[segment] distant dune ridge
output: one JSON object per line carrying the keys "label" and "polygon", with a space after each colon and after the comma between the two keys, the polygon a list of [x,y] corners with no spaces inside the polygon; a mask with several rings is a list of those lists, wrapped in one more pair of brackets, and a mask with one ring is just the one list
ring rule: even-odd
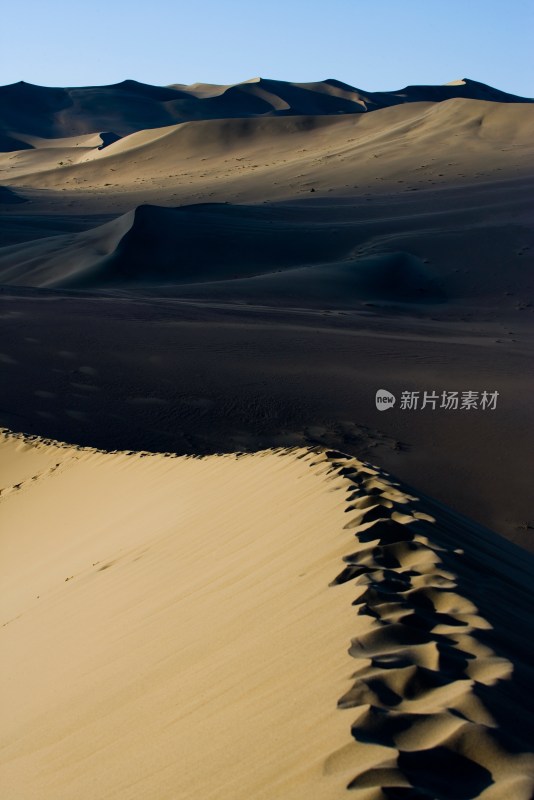
{"label": "distant dune ridge", "polygon": [[257,78],[239,84],[221,87],[202,84],[159,87],[128,80],[114,85],[76,88],[49,88],[22,82],[0,87],[0,130],[53,138],[111,130],[122,136],[142,129],[160,127],[185,121],[264,115],[303,115],[361,113],[404,103],[424,101],[440,102],[457,97],[508,103],[533,102],[530,98],[521,98],[468,79],[441,86],[409,86],[399,91],[385,92],[365,92],[333,79],[303,84]]}
{"label": "distant dune ridge", "polygon": [[106,453],[3,432],[0,443],[0,517],[2,521],[3,644],[2,687],[6,740],[0,759],[0,782],[10,800],[114,797],[193,798],[338,798],[347,786],[361,800],[396,797],[501,800],[530,800],[534,779],[532,695],[524,690],[533,673],[527,629],[532,620],[531,559],[514,546],[445,509],[422,502],[375,467],[338,452],[298,448],[197,459],[147,453]]}

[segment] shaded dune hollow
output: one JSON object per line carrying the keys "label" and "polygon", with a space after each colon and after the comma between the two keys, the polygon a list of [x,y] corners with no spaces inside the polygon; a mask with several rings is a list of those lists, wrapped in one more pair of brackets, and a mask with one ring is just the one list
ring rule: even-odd
{"label": "shaded dune hollow", "polygon": [[233,798],[284,799],[356,797],[362,800],[504,798],[530,800],[534,786],[532,699],[526,688],[533,680],[528,632],[532,619],[531,558],[508,542],[425,498],[417,498],[380,469],[334,450],[299,448],[196,457],[136,452],[104,452],[3,431],[0,440],[0,496],[2,604],[2,702],[4,714],[0,775],[3,796],[15,800],[47,800]]}
{"label": "shaded dune hollow", "polygon": [[198,297],[206,294],[219,299],[244,299],[256,295],[276,303],[297,296],[301,301],[357,301],[363,298],[410,303],[440,303],[446,298],[446,292],[423,261],[410,253],[388,252],[359,257],[355,253],[359,240],[358,226],[318,222],[304,218],[297,208],[272,209],[261,206],[237,206],[222,203],[193,205],[181,208],[143,206],[93,230],[0,248],[0,280],[3,284],[46,288],[175,290],[181,297]]}

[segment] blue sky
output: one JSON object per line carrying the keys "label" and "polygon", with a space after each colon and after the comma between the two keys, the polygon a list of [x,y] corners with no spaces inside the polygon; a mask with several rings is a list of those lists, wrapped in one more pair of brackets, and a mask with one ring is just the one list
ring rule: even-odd
{"label": "blue sky", "polygon": [[534,0],[329,0],[271,0],[267,2],[232,0],[200,0],[185,3],[180,0],[84,0],[24,0],[5,3],[0,16],[0,85],[21,80],[48,86],[74,86],[113,83],[129,78],[159,85],[196,82],[233,83],[257,76],[296,81],[312,81],[333,77],[366,90],[391,90],[415,83],[441,83],[466,76],[517,94],[534,96],[534,60],[531,55],[534,26]]}

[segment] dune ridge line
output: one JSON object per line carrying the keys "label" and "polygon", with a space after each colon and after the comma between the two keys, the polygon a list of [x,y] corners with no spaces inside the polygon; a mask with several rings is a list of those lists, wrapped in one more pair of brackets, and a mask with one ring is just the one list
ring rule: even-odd
{"label": "dune ridge line", "polygon": [[[45,651],[44,672],[20,662],[21,675],[8,672],[16,698],[40,681],[42,697],[33,695],[15,712],[15,736],[0,767],[13,798],[31,797],[39,778],[43,797],[88,796],[87,762],[112,784],[102,797],[134,797],[129,746],[141,759],[135,784],[148,797],[191,797],[201,788],[214,797],[267,797],[274,787],[280,796],[297,798],[312,787],[316,797],[342,797],[345,786],[360,798],[530,798],[534,782],[534,758],[528,751],[528,703],[521,704],[517,679],[528,666],[528,645],[510,647],[509,633],[487,617],[484,586],[512,609],[518,592],[531,592],[515,561],[516,547],[503,541],[498,563],[479,526],[475,546],[486,573],[474,572],[469,550],[457,547],[458,530],[429,512],[425,504],[382,471],[345,454],[321,448],[280,449],[250,454],[170,458],[154,453],[106,453],[1,430],[1,513],[5,519],[6,571],[14,570],[13,615],[1,629],[13,646],[12,661],[43,646],[37,629],[47,625],[51,641],[64,650],[63,693],[45,666],[61,669],[62,654]],[[35,568],[28,564],[27,533],[50,499],[63,502],[63,514],[72,525],[66,493],[77,473],[92,495],[106,485],[117,504],[100,532],[98,510],[90,509],[88,526],[55,541],[34,541]],[[278,502],[289,497],[294,508],[278,509],[258,537],[226,535],[224,504],[234,502],[242,519],[247,501],[232,494],[233,471],[257,501],[256,482]],[[222,475],[224,500],[215,538],[208,543],[226,569],[208,566],[196,536],[192,536],[190,554],[184,540],[199,510],[181,511],[202,485],[215,495]],[[216,694],[204,705],[205,655],[187,631],[187,614],[194,628],[212,625],[203,604],[211,581],[220,619],[210,636],[229,637],[220,654],[215,644],[216,673],[229,696],[224,701]],[[272,753],[242,740],[249,730],[241,714],[268,708],[278,694],[273,718],[279,723]],[[154,741],[144,754],[135,733],[125,747],[125,717],[148,697],[162,708],[151,723]],[[89,620],[103,647],[92,646],[84,657],[64,637]],[[204,715],[221,728],[221,751],[248,755],[239,768],[240,783],[205,729]],[[272,619],[260,603],[260,618],[242,609],[247,580],[277,608]],[[112,616],[121,619],[118,654],[116,621],[91,619],[89,607],[97,602],[104,585]],[[321,650],[321,668],[291,658],[297,629],[302,647]],[[253,661],[259,618],[267,653],[280,646],[274,665]],[[193,578],[191,605],[177,587],[188,580],[179,568],[184,559]],[[187,754],[175,764],[153,754],[173,746]],[[143,678],[124,692],[119,685],[135,664]],[[239,694],[227,673],[228,660],[249,692]],[[300,691],[294,703],[278,683],[295,679]],[[42,733],[54,702],[58,707],[52,735]],[[188,769],[201,756],[205,774],[193,778]],[[43,768],[42,737],[47,758],[60,759],[53,768]],[[146,647],[162,638],[155,664]],[[309,570],[317,579],[309,589],[300,589]],[[293,537],[310,506],[301,532],[303,550]],[[195,650],[189,661],[173,638]],[[86,566],[89,555],[100,548],[104,557]],[[169,516],[162,510],[169,488],[172,501]],[[347,536],[354,534],[357,546],[347,555]],[[191,696],[180,695],[180,680],[186,682]],[[347,662],[343,636],[352,637]],[[145,512],[138,532],[132,518]],[[342,559],[344,569],[326,582]],[[32,504],[38,516],[24,518]],[[244,656],[253,657],[252,676]],[[146,485],[143,503],[134,500]],[[19,521],[12,542],[9,527]],[[124,515],[126,497],[134,506]],[[278,638],[287,623],[290,636]],[[313,694],[301,689],[307,679]],[[168,523],[182,514],[179,526]],[[339,687],[337,711],[333,690]],[[261,752],[261,767],[252,761]],[[300,562],[307,551],[310,564]]]}

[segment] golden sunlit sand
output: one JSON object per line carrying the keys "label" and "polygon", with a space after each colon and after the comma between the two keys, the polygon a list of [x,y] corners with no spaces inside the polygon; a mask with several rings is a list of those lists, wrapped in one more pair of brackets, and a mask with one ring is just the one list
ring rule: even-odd
{"label": "golden sunlit sand", "polygon": [[297,448],[199,458],[146,453],[103,452],[4,432],[0,444],[0,496],[2,607],[2,702],[4,721],[0,782],[9,800],[165,798],[339,798],[347,785],[363,800],[391,797],[383,787],[416,787],[408,796],[529,800],[534,783],[534,758],[528,754],[529,719],[521,704],[524,676],[531,676],[527,639],[528,556],[487,531],[417,499],[379,470],[333,450]]}

